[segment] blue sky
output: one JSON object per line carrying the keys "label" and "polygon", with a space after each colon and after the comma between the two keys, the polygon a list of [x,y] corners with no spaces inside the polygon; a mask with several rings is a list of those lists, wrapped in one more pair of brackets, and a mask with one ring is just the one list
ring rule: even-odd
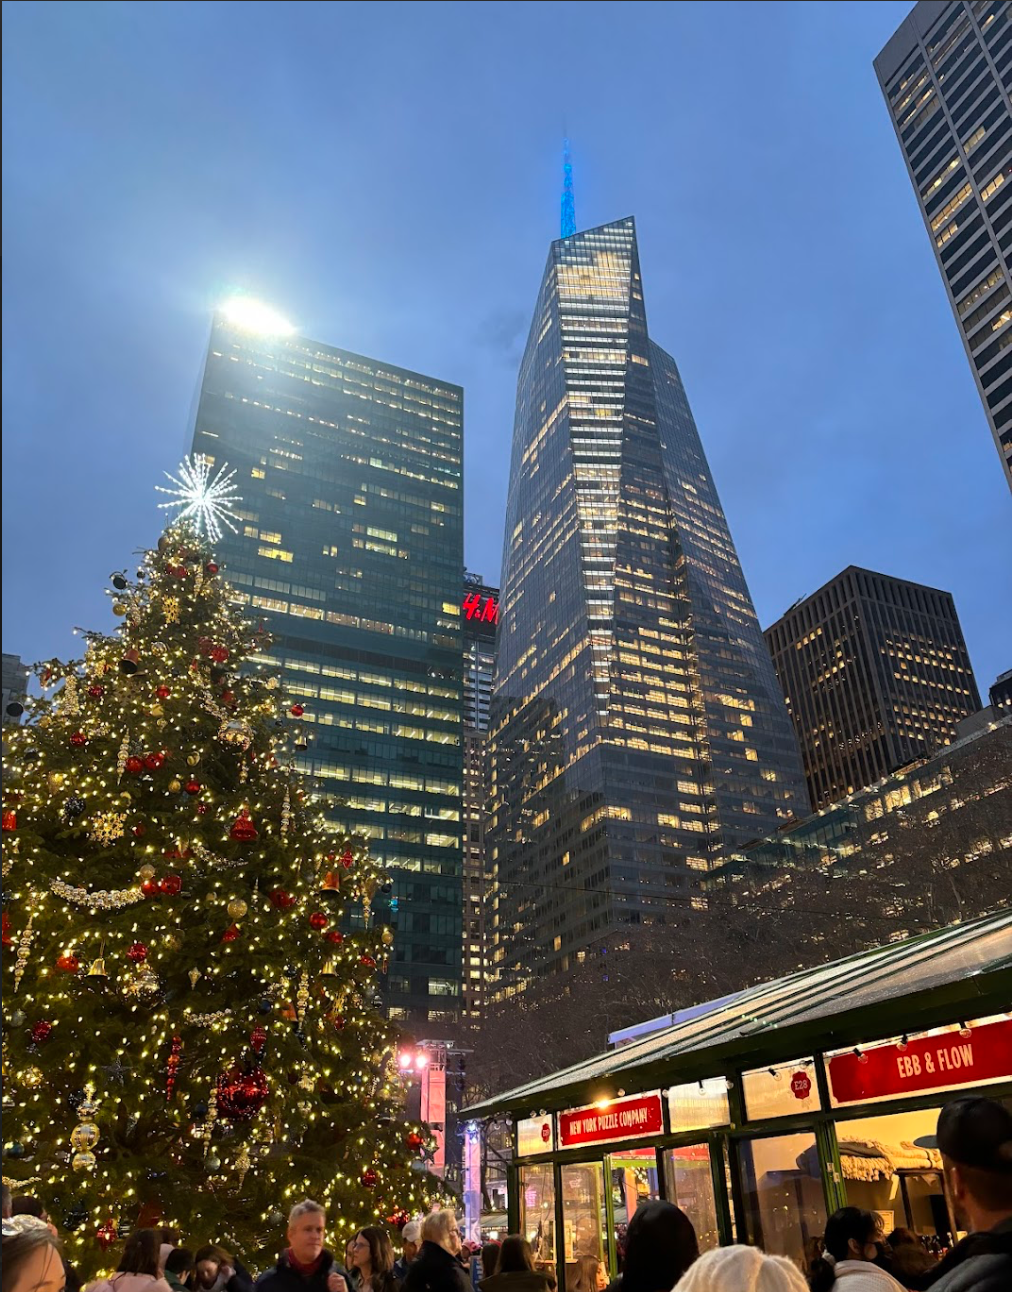
{"label": "blue sky", "polygon": [[154,485],[184,452],[211,307],[233,286],[253,292],[283,310],[307,335],[460,383],[465,387],[467,552],[469,565],[493,580],[499,565],[516,370],[551,237],[557,236],[561,135],[573,138],[578,227],[636,215],[651,335],[677,357],[763,625],[851,562],[953,591],[982,689],[1012,663],[1009,495],[872,68],[872,59],[909,9],[908,3],[369,3],[45,3],[4,5],[3,648],[29,658],[74,652],[71,626],[107,627],[106,576],[160,532]]}

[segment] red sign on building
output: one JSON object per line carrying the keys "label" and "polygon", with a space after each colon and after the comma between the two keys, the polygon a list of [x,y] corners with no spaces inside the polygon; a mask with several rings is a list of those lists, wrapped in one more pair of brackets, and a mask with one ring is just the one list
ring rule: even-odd
{"label": "red sign on building", "polygon": [[479,593],[466,593],[463,599],[462,607],[466,620],[476,620],[497,624],[499,620],[499,605],[497,599],[490,595],[483,596]]}
{"label": "red sign on building", "polygon": [[877,1097],[972,1084],[1012,1075],[1012,1019],[974,1027],[968,1034],[955,1031],[931,1037],[914,1038],[905,1045],[901,1043],[873,1048],[863,1052],[835,1055],[828,1063],[829,1078],[833,1096],[838,1103],[853,1103]]}
{"label": "red sign on building", "polygon": [[560,1148],[613,1141],[663,1132],[662,1102],[658,1091],[649,1094],[609,1102],[605,1105],[591,1107],[564,1112],[559,1115],[558,1122]]}

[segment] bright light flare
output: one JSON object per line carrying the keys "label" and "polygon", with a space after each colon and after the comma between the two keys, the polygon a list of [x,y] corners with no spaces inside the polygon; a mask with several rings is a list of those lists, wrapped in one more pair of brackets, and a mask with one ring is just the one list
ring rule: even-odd
{"label": "bright light flare", "polygon": [[164,472],[172,487],[155,486],[156,490],[170,496],[170,501],[158,504],[160,509],[179,508],[176,520],[193,519],[198,534],[204,533],[214,542],[220,541],[223,533],[222,522],[234,533],[239,533],[236,522],[240,519],[234,505],[242,501],[232,481],[236,470],[227,471],[227,463],[223,464],[212,478],[212,461],[203,455],[183,458],[178,469],[178,477]]}
{"label": "bright light flare", "polygon": [[232,324],[242,330],[263,335],[283,336],[292,334],[295,330],[292,324],[279,313],[264,303],[248,297],[235,297],[225,302],[221,307],[221,313]]}

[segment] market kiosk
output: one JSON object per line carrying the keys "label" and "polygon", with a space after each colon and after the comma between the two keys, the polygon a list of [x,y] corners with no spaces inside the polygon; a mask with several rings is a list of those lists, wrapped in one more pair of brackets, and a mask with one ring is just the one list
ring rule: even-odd
{"label": "market kiosk", "polygon": [[465,1110],[472,1120],[507,1113],[515,1120],[515,1159],[509,1181],[509,1229],[530,1239],[539,1266],[554,1268],[562,1292],[582,1256],[600,1259],[602,1276],[619,1272],[625,1224],[643,1200],[665,1197],[683,1207],[695,1225],[701,1249],[733,1242],[746,1242],[804,1263],[821,1238],[827,1214],[848,1203],[880,1212],[886,1232],[897,1226],[913,1229],[931,1251],[946,1248],[959,1233],[936,1152],[915,1142],[933,1132],[939,1108],[954,1095],[981,1091],[1012,1102],[1012,913],[1005,912],[883,947],[751,989],[633,1042]]}

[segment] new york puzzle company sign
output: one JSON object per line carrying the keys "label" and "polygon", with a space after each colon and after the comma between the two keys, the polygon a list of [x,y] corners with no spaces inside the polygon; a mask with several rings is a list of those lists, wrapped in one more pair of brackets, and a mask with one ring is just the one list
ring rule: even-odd
{"label": "new york puzzle company sign", "polygon": [[828,1063],[829,1080],[834,1098],[839,1103],[852,1103],[883,1096],[974,1084],[1012,1075],[1012,1020],[1002,1020],[974,1028],[968,1032],[954,1031],[930,1037],[913,1038],[909,1042],[880,1046],[861,1052],[836,1055]]}
{"label": "new york puzzle company sign", "polygon": [[652,1093],[560,1113],[558,1120],[559,1140],[560,1148],[614,1141],[663,1132],[663,1116],[660,1092]]}

